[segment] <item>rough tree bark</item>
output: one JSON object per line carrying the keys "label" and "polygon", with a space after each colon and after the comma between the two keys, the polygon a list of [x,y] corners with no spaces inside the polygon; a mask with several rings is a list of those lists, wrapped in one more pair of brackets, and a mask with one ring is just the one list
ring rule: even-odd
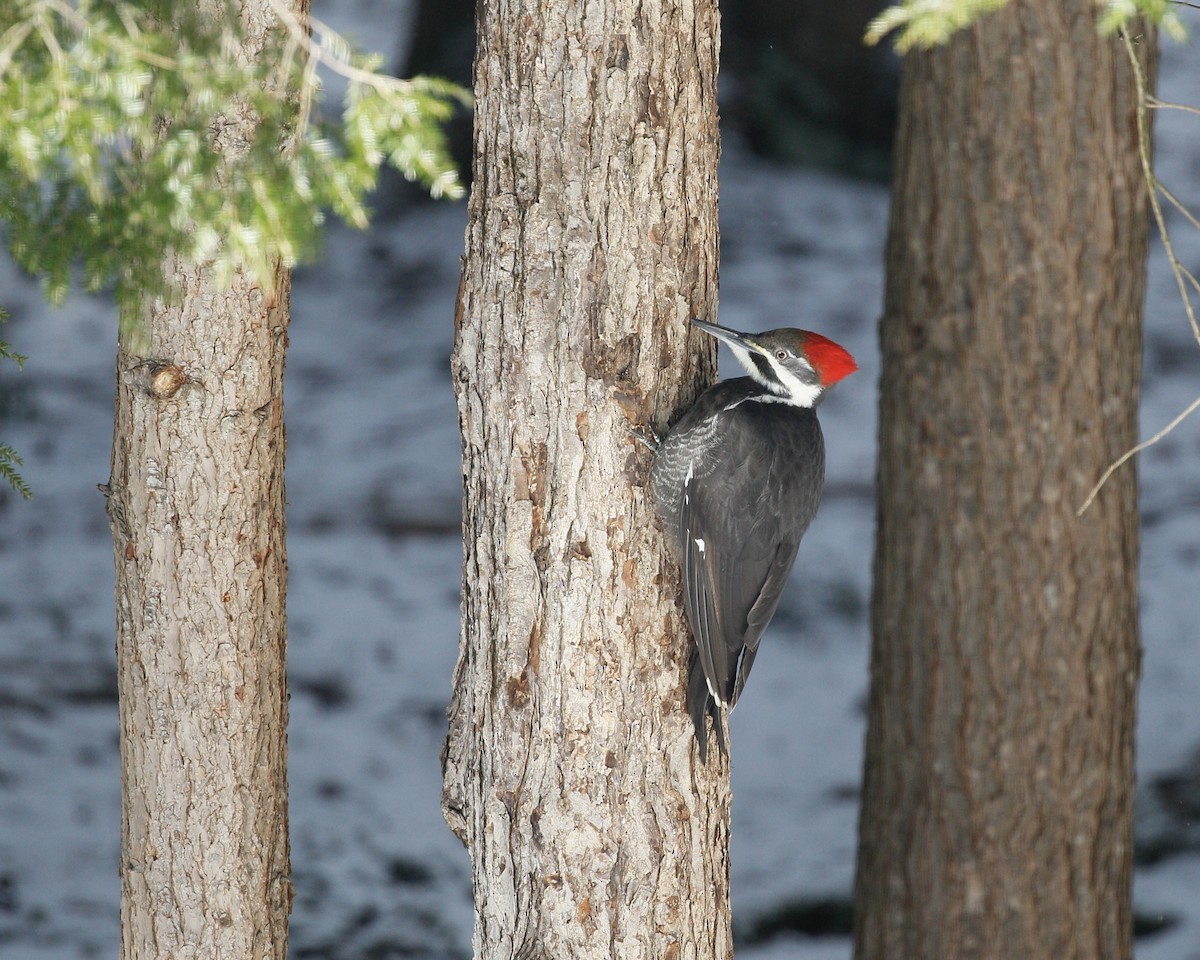
{"label": "rough tree bark", "polygon": [[[1134,717],[1139,658],[1137,611],[1138,513],[1133,467],[1119,471],[1082,518],[1075,512],[1105,466],[1136,441],[1147,198],[1137,159],[1134,82],[1120,39],[1098,37],[1092,0],[1016,0],[945,47],[905,59],[882,337],[883,355],[871,693],[858,873],[856,958],[1127,959],[1131,952],[1131,878]],[[1153,66],[1154,34],[1141,29],[1140,55]]]}
{"label": "rough tree bark", "polygon": [[[121,875],[122,957],[131,960],[171,957],[175,960],[284,960],[291,898],[286,783],[285,599],[283,373],[290,299],[290,272],[279,268],[272,292],[241,276],[227,290],[215,286],[210,266],[169,259],[166,274],[181,289],[175,305],[145,304],[142,349],[123,336],[118,348],[115,435],[107,497],[114,537],[117,589],[117,645],[123,796]],[[242,0],[247,57],[254,57],[277,22],[265,0]],[[229,115],[213,143],[228,158],[240,149],[255,117]],[[307,0],[296,0],[293,8],[306,15]]]}
{"label": "rough tree bark", "polygon": [[444,810],[473,856],[477,958],[711,958],[731,955],[728,904],[728,770],[722,757],[700,767],[683,701],[687,643],[674,568],[648,500],[649,451],[630,437],[629,423],[663,425],[713,374],[714,353],[686,328],[689,314],[714,316],[717,272],[717,12],[715,0],[605,0],[587,4],[497,1],[480,4],[474,176],[453,365],[463,438],[465,498],[462,634],[445,756]]}

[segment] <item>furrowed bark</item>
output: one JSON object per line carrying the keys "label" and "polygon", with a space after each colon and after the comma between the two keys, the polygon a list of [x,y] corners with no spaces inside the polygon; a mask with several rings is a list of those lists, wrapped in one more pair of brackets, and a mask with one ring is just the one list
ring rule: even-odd
{"label": "furrowed bark", "polygon": [[[1136,441],[1148,205],[1136,145],[1134,80],[1120,39],[1097,35],[1093,2],[1015,2],[939,49],[906,57],[881,341],[883,356],[871,696],[858,872],[856,958],[1127,959],[1131,954],[1133,745],[1139,656],[1137,588],[1138,526],[1136,474],[1131,465],[1116,473],[1082,518],[1075,512],[1104,468]],[[1141,29],[1141,54],[1153,71],[1154,33]]]}
{"label": "furrowed bark", "polygon": [[[290,301],[290,273],[280,267],[271,291],[240,275],[228,290],[215,285],[210,265],[169,258],[164,269],[180,291],[173,306],[147,302],[140,337],[123,336],[118,348],[115,432],[111,476],[104,488],[113,529],[116,567],[117,650],[122,756],[121,955],[126,960],[257,960],[285,958],[291,897],[286,774],[285,593],[283,375]],[[278,28],[267,2],[243,2],[247,57],[255,56],[265,32]],[[256,122],[252,115],[234,115],[214,137],[214,147],[229,157]]]}
{"label": "furrowed bark", "polygon": [[718,23],[715,1],[528,5],[501,0],[480,4],[474,177],[453,365],[465,454],[463,626],[445,758],[444,810],[472,854],[476,906],[475,955],[482,958],[712,958],[731,954],[728,903],[728,770],[721,758],[699,765],[683,700],[688,644],[674,567],[648,499],[649,451],[630,435],[630,424],[663,426],[713,375],[713,351],[686,328],[689,315],[715,315],[717,265],[716,106]]}

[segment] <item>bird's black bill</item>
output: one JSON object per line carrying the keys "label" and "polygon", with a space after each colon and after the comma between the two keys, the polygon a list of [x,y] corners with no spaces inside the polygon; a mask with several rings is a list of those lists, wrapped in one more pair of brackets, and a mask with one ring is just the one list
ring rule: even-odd
{"label": "bird's black bill", "polygon": [[755,345],[748,339],[748,335],[694,317],[691,322],[705,332],[736,347],[751,351],[757,351]]}

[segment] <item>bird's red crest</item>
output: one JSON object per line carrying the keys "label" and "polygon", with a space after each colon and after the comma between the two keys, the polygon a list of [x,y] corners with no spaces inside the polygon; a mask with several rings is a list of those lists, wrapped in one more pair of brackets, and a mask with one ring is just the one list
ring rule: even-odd
{"label": "bird's red crest", "polygon": [[805,331],[804,351],[809,361],[820,376],[822,386],[829,387],[858,370],[858,366],[852,355],[838,344],[820,334]]}

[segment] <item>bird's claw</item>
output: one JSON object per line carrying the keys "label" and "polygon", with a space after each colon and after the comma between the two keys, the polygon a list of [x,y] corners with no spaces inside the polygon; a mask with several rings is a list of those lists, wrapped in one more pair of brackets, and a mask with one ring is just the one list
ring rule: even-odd
{"label": "bird's claw", "polygon": [[646,447],[652,452],[656,451],[662,439],[649,424],[640,426],[630,423],[628,426],[628,432],[632,438]]}

